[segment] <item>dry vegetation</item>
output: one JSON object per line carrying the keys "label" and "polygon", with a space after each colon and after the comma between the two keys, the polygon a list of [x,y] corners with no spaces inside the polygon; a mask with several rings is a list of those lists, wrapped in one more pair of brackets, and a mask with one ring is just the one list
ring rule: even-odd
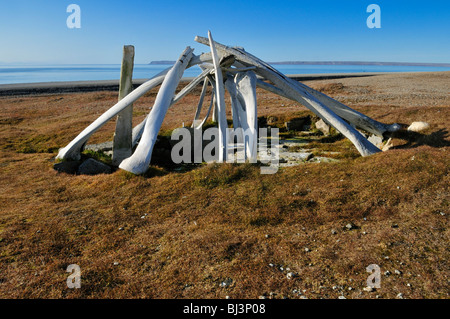
{"label": "dry vegetation", "polygon": [[[56,152],[116,101],[117,95],[112,92],[0,98],[0,298],[226,298],[257,298],[262,295],[271,298],[336,298],[342,295],[348,298],[395,298],[400,293],[406,298],[449,298],[449,145],[448,129],[450,106],[448,87],[450,76],[449,72],[417,75],[382,75],[374,77],[308,82],[307,84],[380,121],[408,123],[418,120],[429,122],[432,128],[422,134],[399,134],[394,137],[394,149],[366,158],[349,156],[336,163],[308,164],[280,170],[276,175],[260,175],[259,167],[250,165],[203,165],[192,170],[175,172],[153,165],[146,176],[135,176],[119,170],[110,175],[80,176],[57,173],[52,167]],[[305,109],[285,99],[258,90],[260,115],[287,118],[306,113]],[[191,95],[169,111],[163,131],[191,122],[197,97]],[[377,263],[382,270],[381,288],[373,292],[363,291],[368,275],[366,266]],[[66,267],[76,263],[82,268],[82,289],[68,290]],[[330,139],[321,149],[354,152],[354,147],[344,139]],[[136,120],[142,119],[155,97],[156,90],[135,104]],[[111,139],[114,126],[112,122],[91,138],[92,144]],[[351,230],[344,228],[349,222],[357,226]],[[288,271],[296,275],[291,279],[286,278]]]}

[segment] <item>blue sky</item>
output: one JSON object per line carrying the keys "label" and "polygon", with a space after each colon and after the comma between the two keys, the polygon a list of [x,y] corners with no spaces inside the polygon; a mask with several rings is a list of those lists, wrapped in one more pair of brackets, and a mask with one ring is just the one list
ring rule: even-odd
{"label": "blue sky", "polygon": [[[329,0],[305,1],[301,0],[215,1],[125,0],[121,1],[85,0],[0,0],[0,63],[82,64],[120,64],[123,44],[133,44],[136,48],[136,63],[147,63],[153,60],[175,60],[187,45],[195,48],[196,55],[208,51],[208,48],[194,42],[195,35],[206,36],[209,29],[217,41],[225,44],[242,46],[248,51],[268,62],[296,60],[307,61],[365,61],[450,63],[450,1],[382,0]],[[373,3],[381,6],[381,29],[369,29],[365,23],[369,15],[366,11],[367,6]],[[73,3],[81,7],[81,29],[69,29],[65,23],[69,14],[65,9]]]}

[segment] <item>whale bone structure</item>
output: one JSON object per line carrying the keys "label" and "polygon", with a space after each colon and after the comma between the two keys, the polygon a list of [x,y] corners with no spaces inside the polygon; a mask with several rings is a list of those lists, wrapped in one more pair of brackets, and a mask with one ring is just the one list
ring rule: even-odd
{"label": "whale bone structure", "polygon": [[[226,109],[224,94],[226,89],[230,94],[233,119],[233,127],[252,132],[247,145],[246,158],[255,159],[257,143],[257,117],[256,86],[297,102],[306,107],[328,124],[336,129],[353,143],[362,156],[368,156],[381,151],[358,131],[359,129],[383,138],[386,133],[398,131],[402,126],[395,124],[387,124],[381,123],[343,104],[324,94],[286,76],[268,64],[241,48],[227,46],[214,41],[209,31],[208,38],[197,36],[194,41],[210,46],[211,52],[196,56],[190,47],[186,48],[174,65],[156,75],[132,91],[99,117],[65,147],[59,150],[57,160],[79,160],[88,139],[108,121],[120,114],[151,89],[161,85],[153,106],[147,117],[131,131],[128,129],[125,137],[129,142],[129,157],[116,164],[119,168],[135,174],[143,174],[148,170],[154,145],[168,108],[180,100],[189,93],[198,85],[204,83],[192,126],[198,129],[203,126],[212,109],[216,116],[218,124],[218,163],[227,161],[228,147]],[[175,92],[185,70],[198,65],[202,70],[201,74],[194,79],[177,94]],[[208,82],[212,87],[211,101],[205,120],[199,121],[200,113],[206,93]],[[116,131],[116,135],[124,136],[123,132]],[[240,138],[236,133],[238,143]],[[118,125],[116,129],[123,127]]]}

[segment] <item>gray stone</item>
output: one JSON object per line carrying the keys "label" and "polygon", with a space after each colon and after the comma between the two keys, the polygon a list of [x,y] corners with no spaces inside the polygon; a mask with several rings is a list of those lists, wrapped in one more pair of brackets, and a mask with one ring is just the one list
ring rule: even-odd
{"label": "gray stone", "polygon": [[307,123],[309,119],[308,117],[303,117],[305,118],[294,118],[287,122],[285,122],[285,126],[288,131],[302,131],[304,127]]}
{"label": "gray stone", "polygon": [[103,152],[112,151],[113,147],[113,142],[111,141],[107,142],[102,143],[86,145],[84,149],[86,150],[90,150],[96,152]]}
{"label": "gray stone", "polygon": [[91,158],[88,159],[79,166],[77,173],[81,175],[89,175],[106,174],[110,174],[112,171],[111,167],[103,163]]}
{"label": "gray stone", "polygon": [[79,166],[80,166],[80,162],[78,161],[62,161],[64,162],[57,163],[53,166],[55,170],[61,173],[76,174],[77,171]]}
{"label": "gray stone", "polygon": [[376,135],[371,135],[368,139],[368,141],[372,143],[374,145],[381,149],[383,148],[383,138]]}
{"label": "gray stone", "polygon": [[316,129],[317,129],[323,133],[326,136],[330,134],[330,126],[327,124],[321,119],[319,121],[315,123]]}

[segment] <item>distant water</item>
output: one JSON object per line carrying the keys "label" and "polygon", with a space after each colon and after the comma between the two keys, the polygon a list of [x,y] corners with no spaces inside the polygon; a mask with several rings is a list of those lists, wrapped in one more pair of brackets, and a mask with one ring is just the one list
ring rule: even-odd
{"label": "distant water", "polygon": [[[109,65],[23,65],[0,65],[0,84],[28,83],[45,82],[76,81],[111,80],[119,79],[120,75],[120,65]],[[346,65],[281,65],[274,65],[274,68],[285,74],[321,74],[336,73],[389,72],[419,72],[450,71],[449,67],[408,66]],[[149,65],[139,64],[134,67],[133,79],[146,79],[152,77],[170,66],[168,65]],[[197,66],[186,70],[184,77],[191,77],[199,75],[201,71]]]}

